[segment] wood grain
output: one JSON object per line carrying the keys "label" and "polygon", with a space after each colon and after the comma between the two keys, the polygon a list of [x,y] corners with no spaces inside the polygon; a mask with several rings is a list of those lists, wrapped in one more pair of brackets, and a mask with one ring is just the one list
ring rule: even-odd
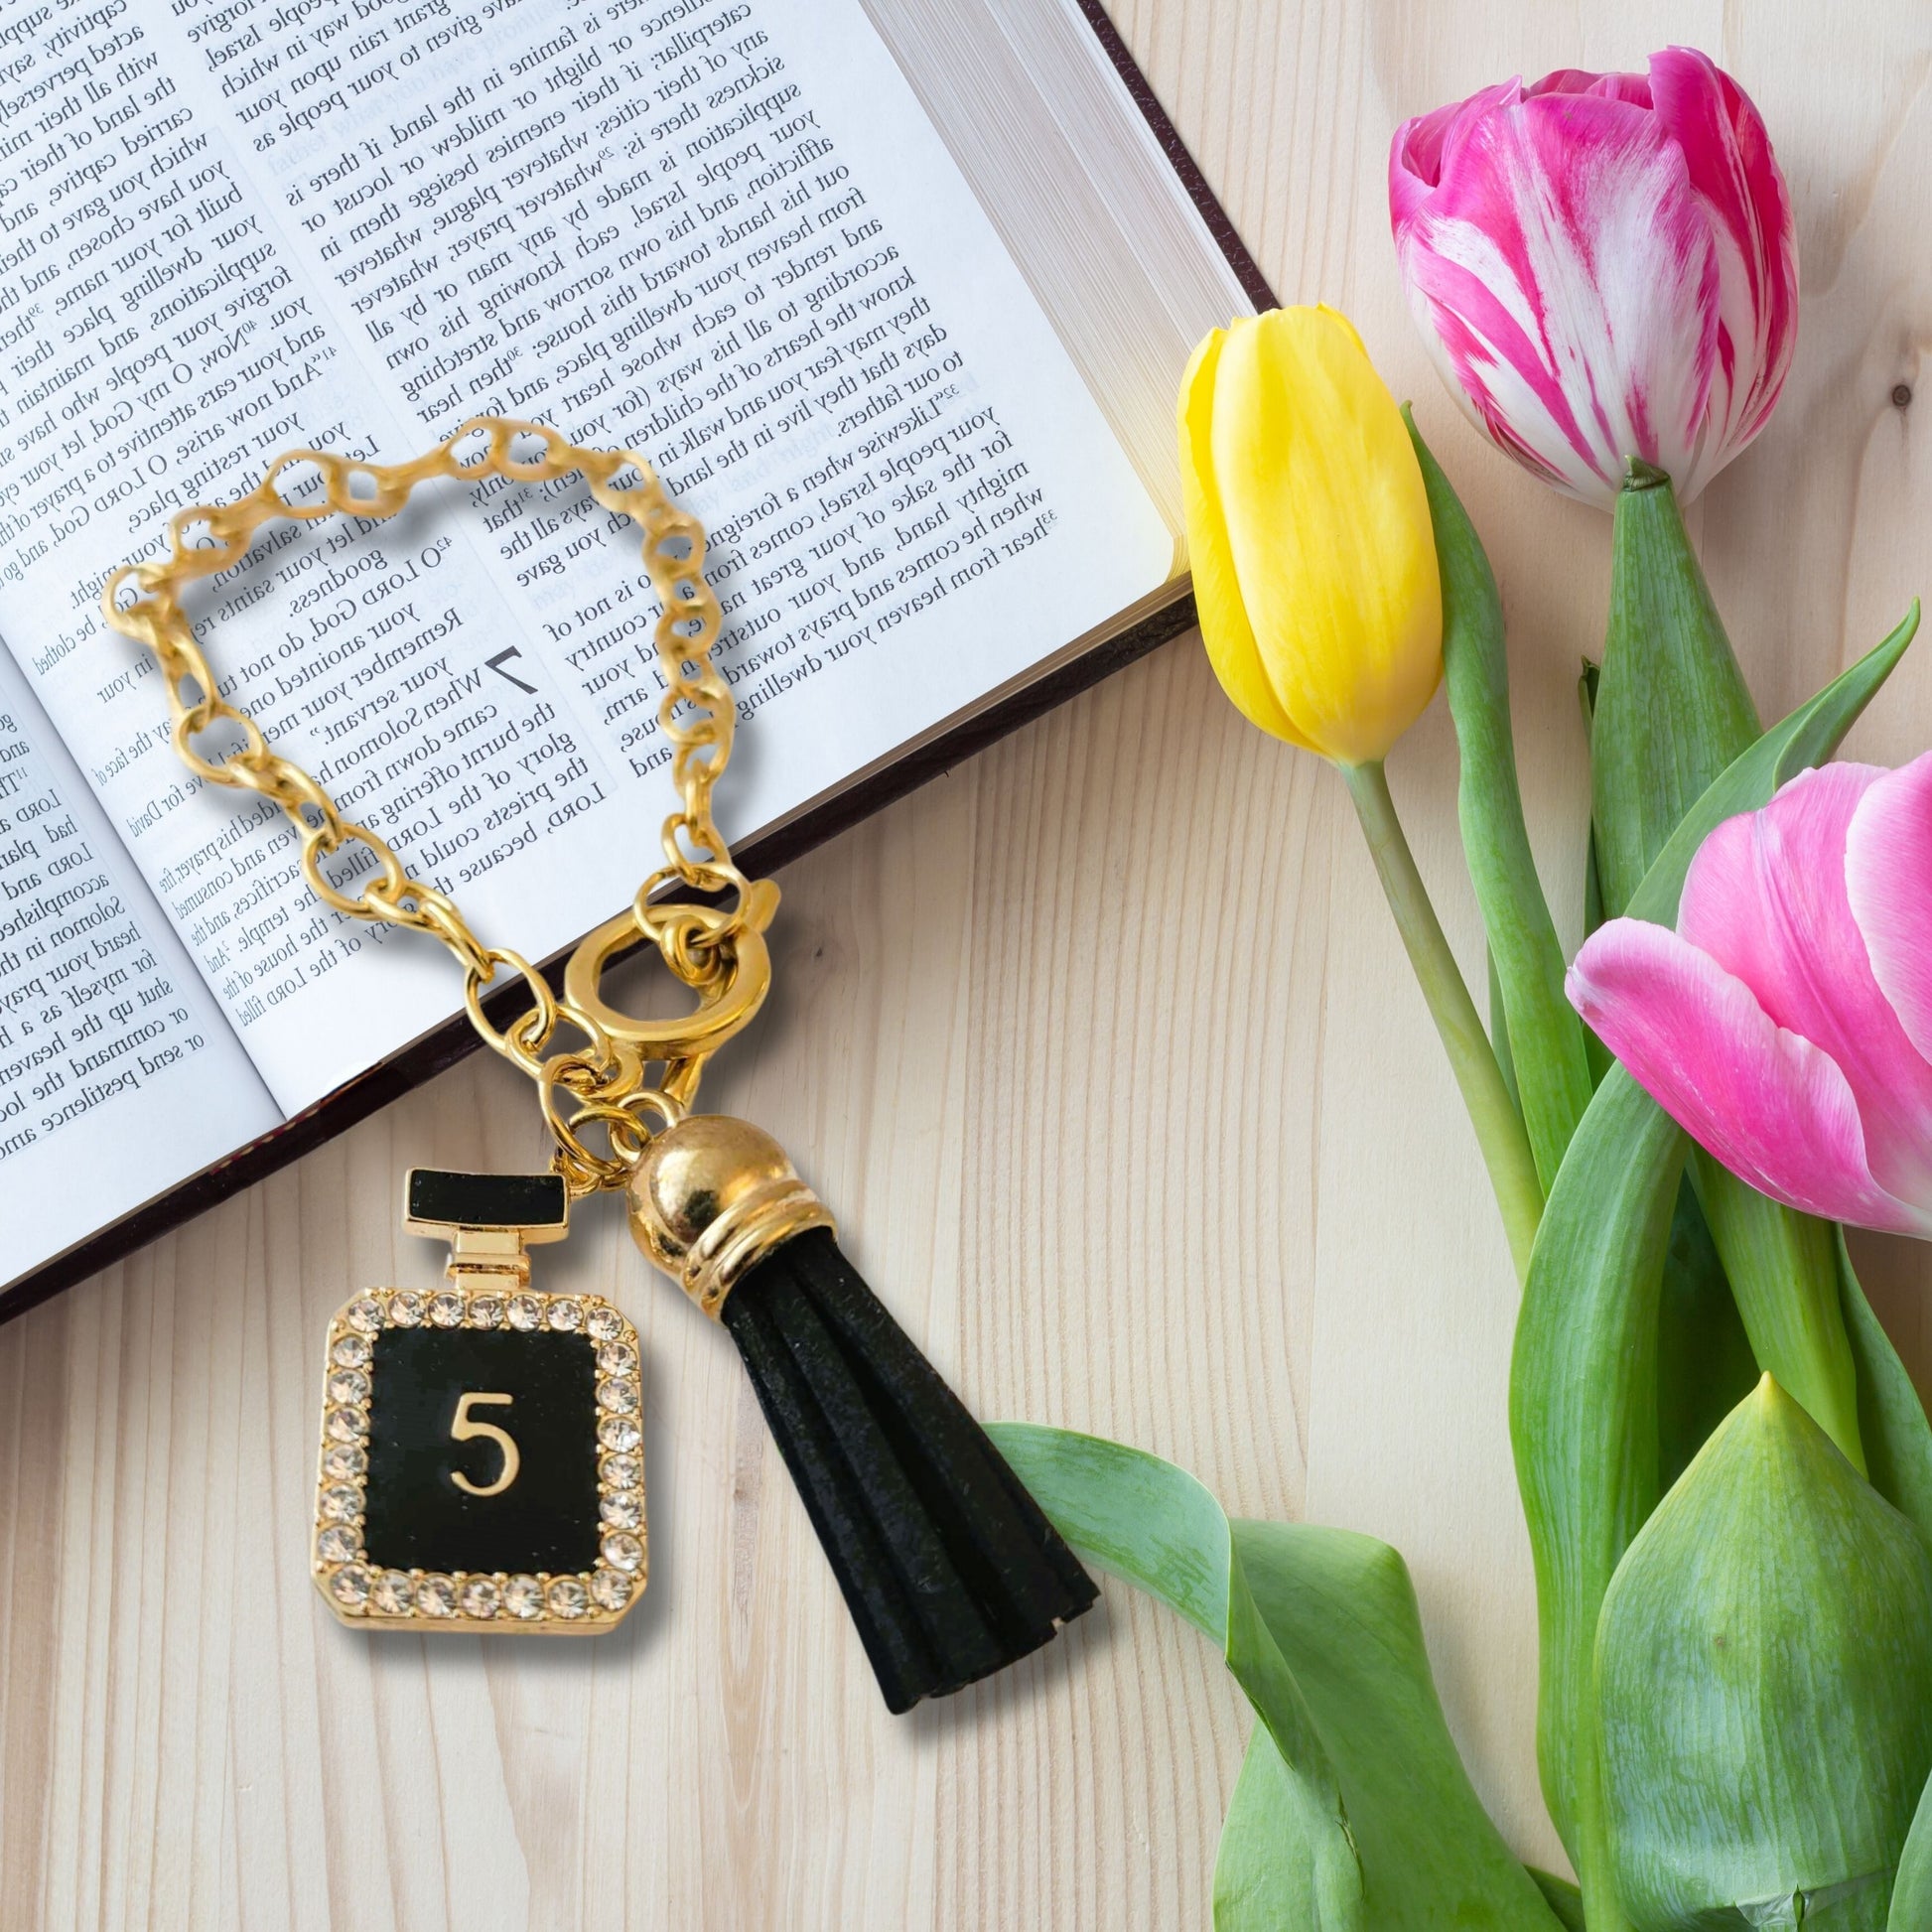
{"label": "wood grain", "polygon": [[[653,1585],[623,1633],[593,1648],[356,1637],[323,1615],[304,1574],[316,1341],[328,1312],[365,1282],[430,1283],[438,1255],[394,1233],[394,1175],[408,1162],[512,1166],[538,1157],[526,1089],[509,1070],[474,1061],[284,1173],[0,1332],[0,1910],[12,1927],[660,1928],[1170,1928],[1205,1925],[1213,1849],[1247,1725],[1215,1656],[1190,1632],[1120,1587],[1048,1654],[943,1708],[889,1722],[726,1341],[650,1277],[612,1214],[558,1253],[553,1276],[616,1295],[636,1317],[646,1350]],[[865,1267],[981,1412],[1089,1427],[1185,1462],[1239,1512],[1343,1522],[1396,1542],[1414,1568],[1444,1698],[1481,1791],[1524,1856],[1557,1863],[1532,1766],[1533,1605],[1503,1427],[1511,1275],[1468,1133],[1332,777],[1241,725],[1184,639],[790,870],[772,1015],[712,1092],[802,1150]],[[1574,677],[1602,632],[1605,523],[1522,479],[1460,426],[1403,313],[1384,222],[1385,147],[1400,118],[1510,71],[1637,65],[1653,44],[1694,41],[1740,75],[1772,125],[1798,204],[1807,304],[1796,369],[1774,426],[1697,510],[1705,560],[1765,713],[1781,712],[1881,633],[1927,577],[1932,461],[1893,387],[1915,387],[1932,329],[1931,17],[1899,0],[1824,10],[1785,0],[1583,10],[1467,0],[1121,0],[1118,21],[1282,296],[1345,306],[1449,467],[1491,548],[1508,606],[1526,794],[1550,891],[1574,942],[1587,789]],[[1397,796],[1466,967],[1480,967],[1477,926],[1453,846],[1453,750],[1440,706],[1396,755]],[[1876,1302],[1917,1368],[1932,1366],[1924,1251],[1874,1240],[1859,1249]],[[1854,749],[1896,760],[1932,741],[1932,658],[1908,664]]]}

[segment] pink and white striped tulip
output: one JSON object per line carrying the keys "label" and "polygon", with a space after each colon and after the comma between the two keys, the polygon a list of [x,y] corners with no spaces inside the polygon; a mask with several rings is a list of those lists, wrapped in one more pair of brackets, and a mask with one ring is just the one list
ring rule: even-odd
{"label": "pink and white striped tulip", "polygon": [[1513,79],[1403,124],[1390,151],[1390,204],[1399,264],[1412,309],[1451,392],[1489,438],[1548,482],[1583,500],[1610,506],[1632,456],[1669,473],[1680,500],[1688,501],[1765,426],[1786,376],[1796,339],[1798,267],[1790,199],[1761,118],[1738,84],[1700,52],[1673,48],[1651,56],[1647,75],[1557,70],[1527,88]]}
{"label": "pink and white striped tulip", "polygon": [[1762,1191],[1806,1213],[1932,1238],[1932,753],[1897,770],[1841,762],[1799,774],[1761,810],[1723,822],[1698,851],[1685,882],[1676,930],[1624,917],[1605,924],[1581,949],[1567,982],[1572,1002],[1643,1088],[1719,1161]]}

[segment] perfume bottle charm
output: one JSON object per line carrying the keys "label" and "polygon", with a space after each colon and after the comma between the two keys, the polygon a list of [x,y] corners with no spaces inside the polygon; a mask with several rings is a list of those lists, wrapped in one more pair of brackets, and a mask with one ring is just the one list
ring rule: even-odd
{"label": "perfume bottle charm", "polygon": [[405,1227],[450,1242],[447,1286],[431,1291],[383,1289],[354,1298],[329,1325],[313,1573],[327,1602],[345,1623],[375,1626],[583,1634],[613,1627],[642,1592],[646,1572],[639,1352],[632,1324],[601,1297],[544,1295],[531,1289],[528,1247],[568,1233],[567,1189],[558,1175],[477,1175],[414,1169],[407,1178]]}

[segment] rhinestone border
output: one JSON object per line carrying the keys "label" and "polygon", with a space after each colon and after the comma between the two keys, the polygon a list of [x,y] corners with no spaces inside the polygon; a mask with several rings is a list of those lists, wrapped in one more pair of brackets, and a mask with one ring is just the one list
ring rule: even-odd
{"label": "rhinestone border", "polygon": [[[640,1418],[640,1352],[634,1327],[613,1304],[595,1295],[550,1295],[524,1289],[509,1297],[499,1282],[421,1290],[377,1289],[353,1296],[331,1319],[325,1348],[322,1423],[309,1561],[316,1587],[335,1617],[351,1628],[501,1634],[595,1635],[612,1629],[633,1609],[647,1586],[648,1554]],[[603,1561],[581,1572],[493,1573],[395,1571],[371,1564],[362,1543],[373,1337],[384,1328],[420,1326],[427,1318],[436,1325],[583,1334],[592,1346],[596,1378],[593,1445],[597,1459],[601,1550],[615,1544],[625,1565]],[[334,1401],[331,1386],[339,1381],[360,1374],[361,1394],[349,1402]],[[605,1432],[611,1424],[629,1424],[637,1439],[619,1449]],[[463,1298],[461,1322],[446,1319],[450,1295]],[[610,1480],[613,1460],[635,1480],[620,1484]],[[512,1320],[510,1300],[526,1317],[535,1304],[535,1320]],[[635,1527],[618,1524],[635,1506]]]}

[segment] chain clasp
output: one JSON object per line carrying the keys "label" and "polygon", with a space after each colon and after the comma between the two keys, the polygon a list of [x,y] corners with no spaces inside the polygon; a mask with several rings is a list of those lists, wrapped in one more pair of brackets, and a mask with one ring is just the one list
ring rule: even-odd
{"label": "chain clasp", "polygon": [[[627,910],[593,929],[572,952],[563,973],[566,1005],[594,1021],[610,1038],[630,1048],[643,1063],[703,1059],[744,1029],[758,1013],[771,985],[770,957],[763,934],[776,910],[779,895],[775,882],[748,881],[735,910],[688,904]],[[639,1019],[614,1008],[601,995],[601,976],[615,955],[648,938],[665,947],[656,926],[660,917],[698,930],[719,961],[715,973],[696,985],[699,1006],[688,1015],[656,1020]]]}

